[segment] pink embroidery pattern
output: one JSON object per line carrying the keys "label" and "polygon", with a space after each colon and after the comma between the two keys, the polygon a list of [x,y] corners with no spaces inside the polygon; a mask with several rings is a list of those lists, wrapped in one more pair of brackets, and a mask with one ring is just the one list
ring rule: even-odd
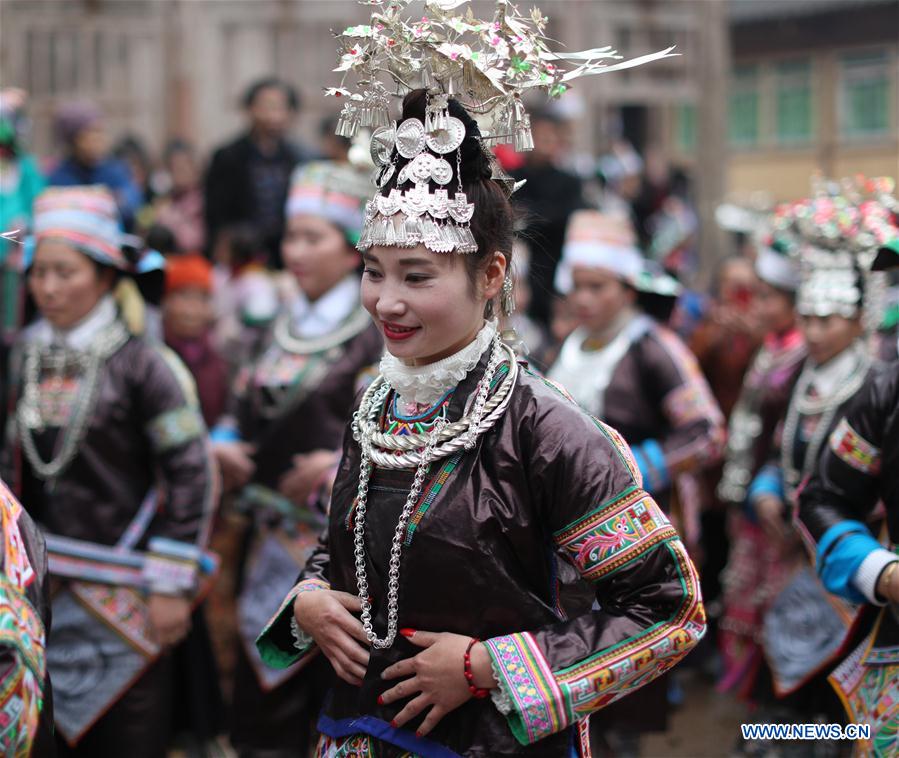
{"label": "pink embroidery pattern", "polygon": [[568,554],[586,579],[593,581],[615,571],[649,548],[664,541],[677,538],[677,533],[656,503],[644,490],[634,488],[608,504],[554,535],[555,543]]}

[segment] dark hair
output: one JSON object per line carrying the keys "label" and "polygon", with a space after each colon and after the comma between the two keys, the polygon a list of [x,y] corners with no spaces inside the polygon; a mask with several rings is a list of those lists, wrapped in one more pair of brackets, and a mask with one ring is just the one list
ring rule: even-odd
{"label": "dark hair", "polygon": [[184,153],[194,157],[195,153],[195,148],[190,142],[182,138],[171,138],[165,146],[163,153],[163,162],[168,163],[175,154]]}
{"label": "dark hair", "polygon": [[278,89],[284,94],[287,100],[290,110],[295,111],[299,111],[301,106],[300,98],[296,90],[288,83],[274,76],[269,76],[256,81],[248,87],[242,99],[242,104],[245,109],[251,108],[259,94],[266,89]]}
{"label": "dark hair", "polygon": [[159,223],[153,223],[147,230],[144,236],[145,242],[148,248],[155,250],[166,256],[185,252],[180,249],[173,231],[168,227]]}
{"label": "dark hair", "polygon": [[220,235],[226,235],[232,266],[240,266],[261,260],[264,256],[263,242],[260,234],[255,226],[246,222],[239,222],[225,227],[220,231]]}
{"label": "dark hair", "polygon": [[[478,248],[476,253],[462,255],[470,282],[474,284],[477,274],[486,267],[493,253],[499,251],[505,256],[507,267],[511,266],[514,235],[514,212],[505,191],[492,177],[492,159],[482,144],[478,124],[456,99],[449,99],[449,113],[465,125],[466,135],[458,150],[443,156],[453,168],[453,178],[445,188],[452,194],[457,186],[456,163],[458,155],[461,172],[461,186],[469,202],[474,203],[474,214],[469,224]],[[427,98],[425,89],[418,89],[408,93],[403,102],[402,120],[416,117],[424,123]],[[395,187],[399,170],[407,161],[394,149],[393,155],[397,169],[390,181],[380,191],[386,196]],[[438,188],[431,182],[430,192]]]}
{"label": "dark hair", "polygon": [[147,150],[141,139],[131,133],[121,138],[114,148],[112,152],[115,157],[121,160],[134,159],[143,166],[145,170],[151,169],[151,159]]}

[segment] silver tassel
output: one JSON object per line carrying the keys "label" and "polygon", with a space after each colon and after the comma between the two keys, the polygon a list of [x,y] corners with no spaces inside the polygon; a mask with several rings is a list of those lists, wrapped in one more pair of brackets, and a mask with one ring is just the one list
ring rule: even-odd
{"label": "silver tassel", "polygon": [[436,81],[434,78],[429,61],[422,61],[421,70],[421,88],[428,90],[436,86]]}
{"label": "silver tassel", "polygon": [[354,137],[358,128],[358,115],[356,106],[348,101],[344,105],[339,116],[335,132],[337,136],[348,138]]}
{"label": "silver tassel", "polygon": [[516,125],[513,131],[513,142],[514,148],[517,152],[521,152],[533,150],[534,145],[529,115],[526,112]]}
{"label": "silver tassel", "polygon": [[437,132],[446,130],[449,126],[448,95],[441,93],[437,93],[429,96],[429,100],[426,109],[425,127],[428,134],[433,134]]}

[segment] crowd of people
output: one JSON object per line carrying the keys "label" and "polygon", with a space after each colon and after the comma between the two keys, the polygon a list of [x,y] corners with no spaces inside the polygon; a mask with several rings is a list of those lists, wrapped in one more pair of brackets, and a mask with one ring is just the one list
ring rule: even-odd
{"label": "crowd of people", "polygon": [[[672,666],[684,657],[709,686],[743,699],[754,723],[870,723],[866,755],[895,755],[899,705],[896,617],[881,607],[899,600],[890,458],[897,455],[896,319],[886,270],[899,261],[899,208],[887,179],[820,186],[818,193],[768,212],[723,205],[719,216],[731,236],[708,292],[694,288],[699,227],[685,174],[617,139],[598,161],[574,160],[569,121],[551,106],[531,113],[534,150],[483,149],[477,123],[452,99],[447,112],[463,126],[454,166],[420,146],[376,171],[367,150],[323,123],[317,150],[289,137],[301,101],[288,83],[267,77],[245,94],[246,132],[204,160],[189,142],[174,138],[157,159],[131,137],[113,147],[101,109],[85,101],[62,104],[55,118],[60,154],[53,159],[28,153],[26,93],[0,92],[0,274],[2,278],[0,494],[4,547],[0,616],[14,663],[4,673],[2,713],[21,715],[0,739],[9,754],[156,757],[176,746],[190,754],[273,758],[311,755],[640,755],[641,736],[664,729],[685,695]],[[409,176],[421,187],[458,187],[473,208],[446,254],[432,254],[412,213],[394,225]],[[841,756],[848,746],[734,738],[720,755]],[[432,118],[424,92],[407,95],[401,123]]]}

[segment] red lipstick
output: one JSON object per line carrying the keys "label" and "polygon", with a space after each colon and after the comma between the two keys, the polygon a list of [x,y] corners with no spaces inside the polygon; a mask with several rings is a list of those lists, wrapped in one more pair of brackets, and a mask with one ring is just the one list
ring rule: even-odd
{"label": "red lipstick", "polygon": [[419,329],[419,327],[408,327],[387,322],[382,322],[382,326],[384,333],[386,339],[394,341],[402,341],[407,339],[414,335]]}

